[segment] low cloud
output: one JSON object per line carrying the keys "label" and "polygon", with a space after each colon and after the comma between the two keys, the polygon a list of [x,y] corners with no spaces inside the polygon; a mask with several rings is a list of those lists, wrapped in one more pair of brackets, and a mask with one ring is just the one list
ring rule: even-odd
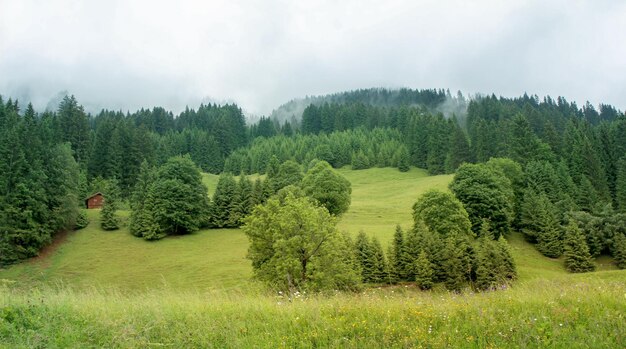
{"label": "low cloud", "polygon": [[578,102],[610,103],[622,110],[626,108],[626,29],[626,4],[614,1],[527,1],[521,2],[479,1],[391,1],[381,2],[352,0],[343,2],[235,1],[108,1],[82,2],[70,0],[7,0],[0,3],[0,94],[33,102],[37,109],[45,109],[62,90],[74,94],[88,111],[95,112],[102,108],[129,110],[159,105],[177,112],[205,101],[235,101],[251,115],[267,115],[281,104],[295,98],[369,87],[447,88],[467,94],[482,93],[517,96],[523,93],[561,95]]}

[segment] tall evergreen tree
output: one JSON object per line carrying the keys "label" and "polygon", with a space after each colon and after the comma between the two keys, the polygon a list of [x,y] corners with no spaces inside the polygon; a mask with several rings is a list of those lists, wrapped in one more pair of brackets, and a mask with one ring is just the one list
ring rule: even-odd
{"label": "tall evergreen tree", "polygon": [[564,246],[565,266],[568,271],[573,272],[587,272],[595,270],[595,265],[591,256],[587,245],[585,239],[576,223],[570,222],[566,229],[566,232],[564,242]]}
{"label": "tall evergreen tree", "polygon": [[614,238],[612,249],[612,254],[615,260],[617,267],[621,269],[626,269],[626,235],[617,233]]}
{"label": "tall evergreen tree", "polygon": [[217,186],[212,199],[210,207],[210,225],[217,228],[231,227],[230,215],[232,210],[238,205],[240,204],[237,199],[237,183],[231,173],[223,173],[218,180]]}
{"label": "tall evergreen tree", "polygon": [[356,256],[357,261],[360,267],[362,281],[366,283],[375,282],[375,269],[372,246],[370,244],[369,240],[364,232],[360,231],[355,240],[354,244]]}
{"label": "tall evergreen tree", "polygon": [[454,125],[454,130],[450,137],[450,143],[448,152],[445,163],[445,169],[447,173],[453,173],[463,163],[472,161],[470,145],[467,136],[459,124],[455,122]]}
{"label": "tall evergreen tree", "polygon": [[617,171],[616,190],[615,188],[616,194],[616,198],[617,208],[621,213],[626,213],[626,156],[624,156],[619,162],[617,166]]}
{"label": "tall evergreen tree", "polygon": [[101,212],[101,228],[104,230],[115,230],[119,229],[119,222],[116,216],[117,205],[115,200],[113,196],[105,196],[103,206]]}
{"label": "tall evergreen tree", "polygon": [[389,271],[386,259],[381,245],[379,240],[375,237],[373,237],[370,245],[372,253],[371,255],[372,259],[373,271],[373,282],[380,283],[389,283]]}
{"label": "tall evergreen tree", "polygon": [[421,250],[417,259],[414,266],[416,276],[415,280],[416,284],[420,289],[425,290],[432,288],[434,281],[434,272],[432,264],[429,260],[427,255],[425,251]]}

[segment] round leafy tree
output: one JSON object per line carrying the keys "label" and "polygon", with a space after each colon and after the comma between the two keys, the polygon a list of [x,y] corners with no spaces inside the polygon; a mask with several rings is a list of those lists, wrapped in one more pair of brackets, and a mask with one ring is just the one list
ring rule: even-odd
{"label": "round leafy tree", "polygon": [[247,257],[251,259],[255,276],[277,290],[292,292],[300,290],[352,289],[358,286],[359,275],[356,269],[356,262],[349,238],[335,228],[336,221],[324,207],[319,206],[309,198],[295,195],[289,192],[284,195],[272,197],[263,205],[256,206],[251,215],[245,218],[242,229],[251,241]]}
{"label": "round leafy tree", "polygon": [[501,171],[491,168],[484,164],[464,164],[459,167],[450,185],[450,189],[454,194],[463,204],[469,216],[472,225],[472,229],[477,235],[480,231],[482,222],[487,221],[491,223],[494,233],[494,238],[498,238],[509,231],[514,215],[513,205],[515,198],[510,181]]}
{"label": "round leafy tree", "polygon": [[457,199],[452,194],[435,190],[430,190],[421,196],[413,206],[413,213],[414,221],[423,221],[430,231],[435,232],[443,236],[458,234],[465,235],[473,235],[471,229],[471,223],[467,213],[461,202]]}
{"label": "round leafy tree", "polygon": [[333,215],[339,215],[347,211],[351,202],[351,185],[349,181],[336,171],[325,161],[319,161],[311,168],[307,172],[302,181],[302,187],[306,195],[314,199],[327,209]]}

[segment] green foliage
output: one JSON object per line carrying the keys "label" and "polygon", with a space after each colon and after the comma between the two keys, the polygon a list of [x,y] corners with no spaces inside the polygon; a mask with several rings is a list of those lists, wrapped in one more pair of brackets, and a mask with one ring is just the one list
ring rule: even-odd
{"label": "green foliage", "polygon": [[561,243],[562,237],[561,227],[557,215],[556,209],[544,193],[538,194],[534,191],[529,189],[525,192],[521,210],[521,221],[522,231],[529,241],[538,243],[537,247],[540,252],[549,257],[555,258],[560,256],[562,252],[562,247]]}
{"label": "green foliage", "polygon": [[564,244],[565,268],[571,272],[587,272],[596,270],[593,261],[583,235],[575,222],[570,222],[566,229]]}
{"label": "green foliage", "polygon": [[302,188],[307,195],[316,200],[319,204],[323,206],[333,215],[340,215],[348,210],[351,200],[351,183],[336,171],[325,161],[320,161],[313,167],[308,170],[302,181]]}
{"label": "green foliage", "polygon": [[389,272],[388,263],[385,257],[380,241],[375,237],[373,237],[370,245],[372,253],[373,275],[372,282],[377,283],[389,283]]}
{"label": "green foliage", "polygon": [[423,249],[419,255],[415,263],[414,270],[415,268],[415,280],[416,284],[420,289],[424,290],[431,289],[434,284],[434,273],[432,264],[429,260],[426,253]]}
{"label": "green foliage", "polygon": [[373,250],[368,238],[364,231],[360,231],[357,236],[354,242],[354,247],[357,261],[360,268],[361,274],[361,278],[362,282],[373,282],[374,278],[374,271],[375,267],[373,257]]}
{"label": "green foliage", "polygon": [[[208,205],[207,190],[201,180],[200,172],[189,156],[172,158],[153,172],[144,166],[143,174],[138,183],[141,185],[136,188],[131,205],[134,211],[131,217],[131,234],[150,240],[157,240],[172,234],[186,234],[194,232],[207,223],[208,219]],[[145,189],[147,193],[137,192]]]}
{"label": "green foliage", "polygon": [[274,191],[277,192],[281,189],[290,185],[298,185],[302,180],[304,176],[303,175],[301,167],[298,163],[292,160],[287,160],[280,165],[278,172],[275,177],[271,177],[270,180],[271,185]]}
{"label": "green foliage", "polygon": [[392,281],[395,281],[407,278],[406,273],[407,266],[403,257],[404,249],[404,234],[401,227],[397,225],[394,233],[392,242],[389,246],[389,251],[387,255],[389,262],[389,267]]}
{"label": "green foliage", "polygon": [[626,213],[626,156],[620,160],[617,166],[618,170],[617,169],[616,192],[616,199],[617,207],[621,213]]}
{"label": "green foliage", "polygon": [[475,272],[476,276],[475,285],[479,290],[493,290],[505,285],[511,280],[517,278],[517,273],[515,264],[507,242],[504,237],[500,237],[497,241],[490,238],[481,237],[477,242],[476,253],[476,268]]}
{"label": "green foliage", "polygon": [[371,166],[370,161],[363,151],[359,150],[358,152],[354,153],[353,152],[351,165],[353,170],[357,170],[370,168]]}
{"label": "green foliage", "polygon": [[615,260],[617,266],[621,269],[626,269],[626,235],[622,234],[616,234],[613,241],[612,253]]}
{"label": "green foliage", "polygon": [[237,187],[237,183],[231,173],[223,173],[220,177],[210,205],[210,225],[217,228],[230,227],[234,222],[230,219],[231,213],[239,203],[235,199],[238,188]]}
{"label": "green foliage", "polygon": [[119,229],[119,221],[116,216],[117,204],[113,196],[105,196],[103,206],[101,212],[101,228],[106,231]]}
{"label": "green foliage", "polygon": [[444,237],[454,235],[473,235],[471,228],[471,223],[469,219],[468,214],[459,200],[449,193],[434,190],[430,190],[422,195],[413,206],[413,217],[415,222],[422,221],[431,232],[438,233]]}
{"label": "green foliage", "polygon": [[68,143],[63,143],[51,136],[55,130],[48,120],[41,120],[30,105],[23,117],[18,114],[17,104],[10,100],[5,104],[0,97],[0,266],[17,262],[23,259],[36,256],[41,248],[50,242],[55,234],[62,230],[70,230],[74,228],[79,214],[78,208],[79,172],[78,165],[72,155],[72,146]]}
{"label": "green foliage", "polygon": [[469,143],[467,136],[462,128],[455,120],[454,123],[454,130],[451,135],[449,149],[445,162],[445,168],[447,173],[453,173],[462,164],[468,162],[472,162],[472,156]]}
{"label": "green foliage", "polygon": [[410,166],[409,157],[408,151],[404,148],[402,148],[397,151],[396,155],[397,159],[397,165],[400,172],[406,172],[410,170]]}
{"label": "green foliage", "polygon": [[488,220],[492,224],[496,238],[509,232],[514,216],[514,210],[513,203],[515,197],[510,180],[501,172],[483,164],[464,164],[458,169],[450,186],[451,190],[454,194],[463,204],[469,216],[472,225],[472,229],[477,235],[480,230],[480,226],[484,220]]}
{"label": "green foliage", "polygon": [[444,286],[449,290],[458,292],[462,290],[465,284],[466,267],[464,264],[464,252],[462,247],[458,244],[459,240],[451,235],[445,241],[442,266],[445,273]]}
{"label": "green foliage", "polygon": [[89,220],[85,212],[84,211],[80,211],[76,219],[74,230],[79,230],[84,228],[88,226],[89,224]]}
{"label": "green foliage", "polygon": [[251,215],[244,219],[245,223],[242,229],[250,240],[248,256],[251,260],[255,276],[274,288],[292,293],[296,291],[311,290],[353,289],[357,287],[359,278],[351,243],[347,237],[336,230],[335,220],[324,207],[317,206],[308,197],[297,197],[288,193],[282,202],[277,198],[270,198],[265,205],[256,207]]}
{"label": "green foliage", "polygon": [[271,161],[271,156],[276,156],[278,162],[292,160],[302,165],[308,165],[311,160],[316,159],[328,162],[332,167],[337,168],[357,162],[360,158],[366,165],[361,166],[357,163],[356,167],[368,168],[373,166],[384,167],[398,167],[399,155],[403,152],[408,153],[407,147],[403,142],[403,135],[399,130],[384,128],[375,128],[371,130],[359,129],[333,132],[329,134],[297,134],[291,137],[280,135],[269,138],[257,138],[246,148],[237,149],[227,158],[224,170],[237,173],[244,169],[241,164],[248,164],[250,168],[244,170],[248,173],[263,173],[267,168],[268,161]]}

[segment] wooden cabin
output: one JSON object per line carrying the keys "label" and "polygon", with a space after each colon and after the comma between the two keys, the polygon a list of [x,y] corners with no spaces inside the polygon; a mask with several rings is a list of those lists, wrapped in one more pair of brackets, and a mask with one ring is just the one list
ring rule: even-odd
{"label": "wooden cabin", "polygon": [[93,209],[102,208],[103,203],[104,201],[104,197],[102,193],[98,192],[97,192],[85,199],[85,204],[87,209]]}

